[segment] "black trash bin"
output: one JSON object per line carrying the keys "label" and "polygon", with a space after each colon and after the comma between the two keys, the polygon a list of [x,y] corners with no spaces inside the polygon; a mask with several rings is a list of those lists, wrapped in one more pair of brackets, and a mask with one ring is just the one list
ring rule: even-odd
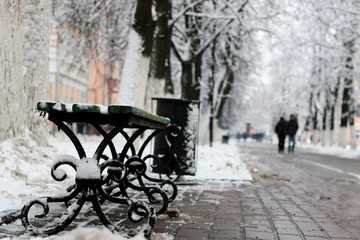
{"label": "black trash bin", "polygon": [[227,144],[229,141],[229,135],[223,135],[222,138],[222,142],[223,144]]}
{"label": "black trash bin", "polygon": [[197,163],[196,161],[197,153],[198,137],[199,111],[200,101],[193,101],[180,99],[160,98],[152,98],[153,102],[156,102],[156,114],[162,116],[170,118],[171,122],[171,126],[168,127],[167,130],[155,137],[154,150],[155,155],[158,157],[159,162],[154,164],[152,171],[155,173],[170,175],[174,174],[179,176],[182,175],[195,175]]}

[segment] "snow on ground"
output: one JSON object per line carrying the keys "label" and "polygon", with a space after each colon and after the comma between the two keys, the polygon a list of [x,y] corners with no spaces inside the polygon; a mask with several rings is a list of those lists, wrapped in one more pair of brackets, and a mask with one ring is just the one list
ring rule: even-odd
{"label": "snow on ground", "polygon": [[360,159],[360,146],[355,150],[351,149],[349,145],[345,148],[337,146],[323,146],[319,143],[318,145],[309,144],[305,143],[297,143],[298,147],[305,149],[322,154],[326,155],[330,155],[337,156],[342,158],[359,159]]}
{"label": "snow on ground", "polygon": [[[78,159],[76,150],[70,140],[62,133],[57,133],[56,136],[50,136],[49,141],[50,147],[42,147],[33,142],[28,135],[23,138],[8,140],[0,143],[0,163],[2,171],[0,171],[0,212],[11,209],[21,209],[26,202],[36,197],[58,195],[68,187],[73,184],[75,173],[71,167],[63,168],[69,176],[69,179],[62,182],[57,182],[53,180],[50,174],[50,170],[56,156],[63,155],[71,155]],[[235,141],[230,141],[229,144],[214,143],[213,147],[205,146],[199,146],[196,176],[185,176],[184,180],[209,179],[235,179],[247,181],[252,181],[251,175],[246,168],[245,164],[241,160],[239,150]],[[94,153],[102,137],[94,135],[90,136],[86,135],[80,135],[79,138],[83,145],[85,150],[89,158]],[[50,237],[46,239],[102,239],[100,238],[89,238],[85,237],[84,233],[93,231],[93,235],[106,234],[94,229],[80,230],[68,234],[65,238]],[[172,236],[165,235],[161,235],[156,236],[152,236],[152,239],[172,239]],[[123,144],[124,140],[120,137],[113,140],[115,144]],[[141,235],[131,239],[144,239]],[[108,148],[105,153],[110,156]],[[74,238],[76,234],[83,237]],[[43,239],[41,238],[32,238],[35,239]]]}
{"label": "snow on ground", "polygon": [[[71,155],[78,159],[76,150],[70,140],[64,135],[60,133],[55,136],[50,136],[49,141],[52,147],[39,147],[28,136],[24,139],[9,140],[5,141],[0,144],[0,163],[2,167],[0,174],[0,193],[2,197],[0,200],[0,212],[9,209],[18,209],[27,201],[44,193],[49,194],[57,194],[68,186],[73,184],[72,180],[60,182],[53,180],[50,174],[50,170],[56,156],[63,155]],[[227,179],[252,180],[251,175],[246,168],[245,164],[241,161],[239,150],[235,142],[231,141],[228,145],[215,142],[212,147],[207,146],[199,146],[198,151],[197,171],[196,176],[186,176],[185,179]],[[90,157],[95,151],[102,137],[94,135],[90,136],[84,136],[80,135],[79,138],[83,145],[85,150]],[[75,172],[70,167],[64,170],[71,176],[75,176]],[[123,141],[120,137],[114,139],[114,142],[119,144]],[[109,156],[110,154],[107,150],[105,153]]]}
{"label": "snow on ground", "polygon": [[213,148],[208,145],[203,145],[199,147],[198,154],[198,162],[196,176],[192,177],[190,176],[186,176],[185,179],[234,179],[248,181],[252,181],[252,177],[247,169],[245,164],[241,161],[240,152],[238,147],[236,141],[230,140],[229,144],[223,144],[218,142],[213,143]]}
{"label": "snow on ground", "polygon": [[[336,145],[334,146],[324,146],[320,143],[319,143],[315,145],[313,144],[308,140],[305,141],[296,141],[296,145],[295,148],[298,148],[305,149],[308,151],[321,154],[326,155],[336,156],[341,158],[356,159],[360,159],[360,145],[355,149],[351,149],[350,145],[348,145],[344,148]],[[277,145],[278,144],[278,140],[276,135],[275,134],[269,142],[273,144],[273,145]],[[288,144],[288,140],[286,137],[285,144],[285,151],[287,151]]]}

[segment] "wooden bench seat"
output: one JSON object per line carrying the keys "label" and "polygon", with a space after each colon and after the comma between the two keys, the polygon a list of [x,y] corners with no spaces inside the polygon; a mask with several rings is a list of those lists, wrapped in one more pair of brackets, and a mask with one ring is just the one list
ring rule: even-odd
{"label": "wooden bench seat", "polygon": [[164,129],[170,122],[169,118],[162,117],[151,113],[136,107],[119,105],[113,105],[107,106],[95,104],[68,104],[57,102],[42,101],[37,103],[37,111],[46,112],[49,114],[49,119],[53,121],[77,122],[81,122],[101,124],[109,124],[114,126],[135,127],[145,127],[155,129]]}

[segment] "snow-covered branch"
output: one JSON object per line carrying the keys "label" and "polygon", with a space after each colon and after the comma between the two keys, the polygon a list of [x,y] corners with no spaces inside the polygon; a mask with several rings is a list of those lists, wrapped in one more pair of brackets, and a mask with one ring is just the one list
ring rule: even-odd
{"label": "snow-covered branch", "polygon": [[189,13],[184,14],[188,16],[199,17],[211,19],[226,20],[234,19],[238,19],[238,17],[230,16],[220,16],[212,15],[204,13],[188,12]]}
{"label": "snow-covered branch", "polygon": [[170,28],[183,16],[184,16],[185,13],[197,5],[203,2],[203,0],[199,0],[195,2],[186,6],[181,12],[176,15],[178,16],[175,16],[173,20],[169,22],[169,28]]}
{"label": "snow-covered branch", "polygon": [[342,8],[340,7],[327,6],[323,7],[316,9],[319,11],[325,9],[329,9],[341,12],[346,13],[357,16],[360,16],[360,12],[358,11],[356,11],[352,9],[351,10],[349,9]]}
{"label": "snow-covered branch", "polygon": [[[195,58],[201,54],[202,54],[215,39],[217,39],[220,34],[236,19],[231,19],[226,23],[219,29],[216,32],[213,36],[202,45],[198,51],[197,50],[193,56],[193,58]],[[249,0],[246,0],[237,11],[238,12],[244,11],[243,10],[247,4]]]}

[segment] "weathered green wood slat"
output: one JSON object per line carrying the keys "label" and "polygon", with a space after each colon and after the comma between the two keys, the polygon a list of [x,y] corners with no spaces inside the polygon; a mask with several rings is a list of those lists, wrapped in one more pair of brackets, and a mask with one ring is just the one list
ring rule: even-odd
{"label": "weathered green wood slat", "polygon": [[170,122],[171,121],[167,118],[156,115],[153,114],[141,109],[136,107],[126,106],[121,106],[113,105],[108,107],[108,113],[111,115],[115,115],[130,114],[144,118],[155,121],[160,122],[165,124],[169,124]]}
{"label": "weathered green wood slat", "polygon": [[73,104],[72,108],[73,112],[82,113],[100,113],[100,107],[96,105],[78,104]]}
{"label": "weathered green wood slat", "polygon": [[53,112],[55,111],[60,112],[64,112],[66,111],[66,107],[65,104],[58,102],[44,102],[42,101],[37,103],[37,110],[42,111],[49,112]]}
{"label": "weathered green wood slat", "polygon": [[37,103],[37,110],[40,111],[47,112],[51,114],[57,114],[55,113],[63,114],[65,119],[75,119],[72,117],[76,116],[77,121],[90,122],[89,115],[90,115],[94,118],[98,117],[111,124],[123,118],[129,119],[131,117],[141,118],[151,122],[162,124],[166,125],[170,123],[170,119],[156,115],[136,107],[116,105],[106,106],[95,104],[66,104],[59,102],[42,101]]}

